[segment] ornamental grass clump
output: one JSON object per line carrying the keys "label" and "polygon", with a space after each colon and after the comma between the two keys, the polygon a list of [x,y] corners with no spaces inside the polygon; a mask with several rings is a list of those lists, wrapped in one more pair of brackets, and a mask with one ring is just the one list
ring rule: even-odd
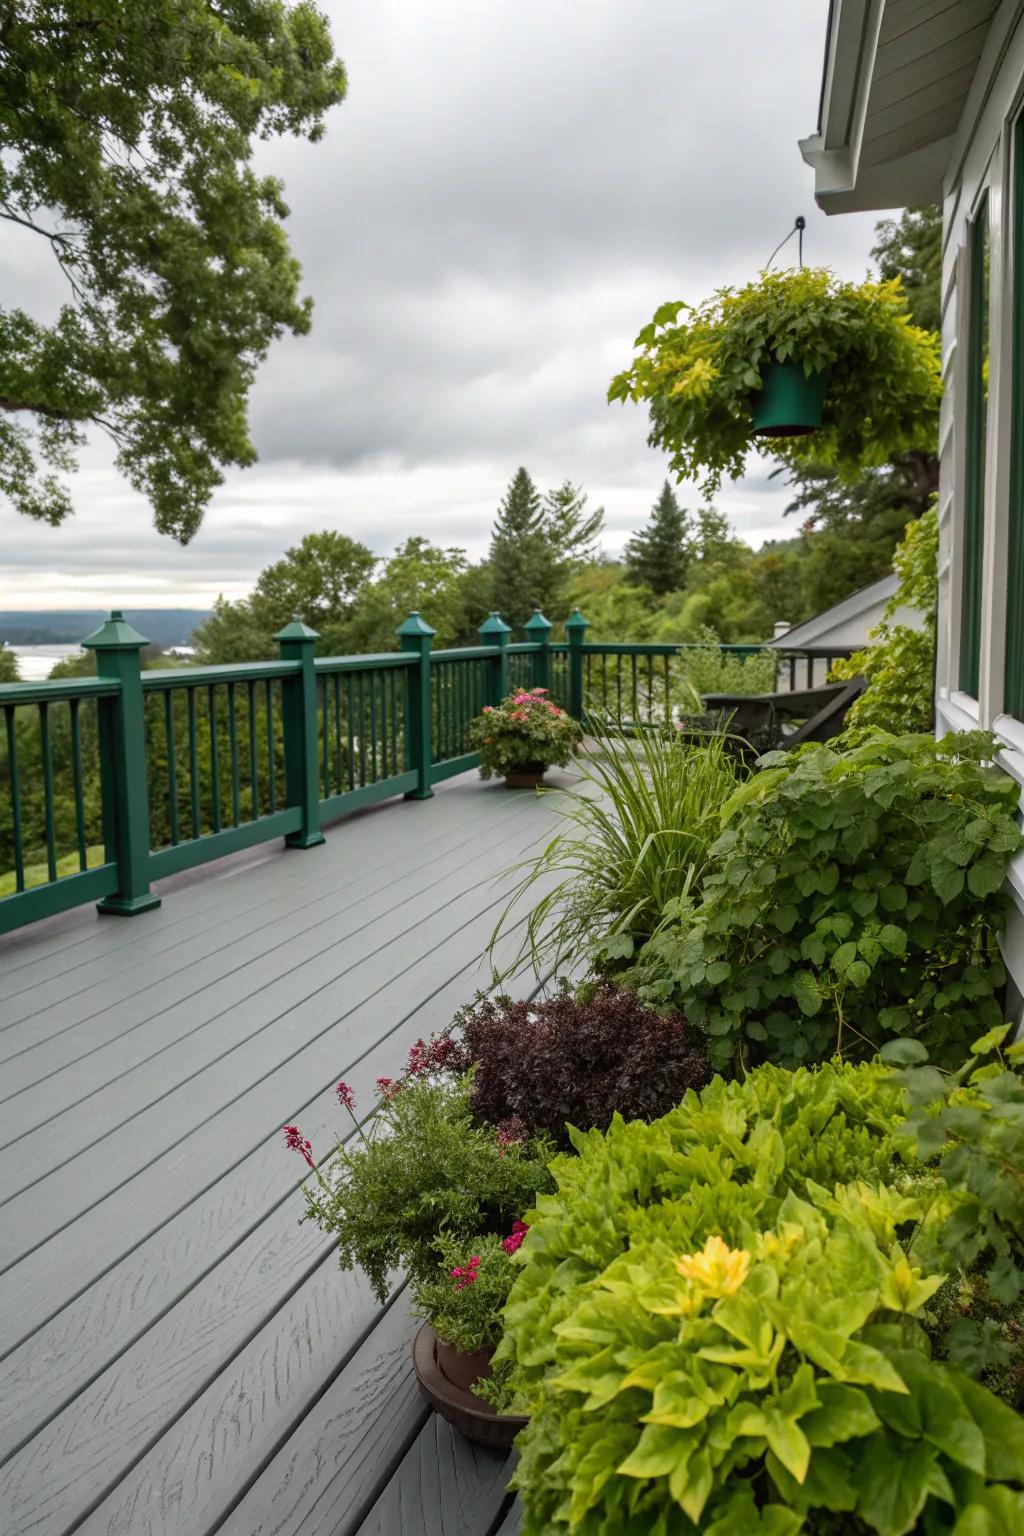
{"label": "ornamental grass clump", "polygon": [[557,1189],[529,1213],[528,1259],[505,1308],[505,1336],[495,1358],[531,1416],[518,1441],[523,1536],[834,1536],[907,1536],[911,1532],[995,1536],[1024,1528],[1024,1421],[966,1370],[936,1356],[929,1313],[947,1277],[931,1260],[931,1233],[950,1215],[940,1175],[898,1148],[906,1106],[898,1074],[877,1061],[790,1071],[762,1066],[741,1083],[717,1080],[654,1124],[613,1122],[607,1132],[576,1136],[577,1155],[555,1159]]}
{"label": "ornamental grass clump", "polygon": [[[739,478],[752,447],[797,468],[812,462],[836,471],[841,478],[855,479],[866,466],[879,465],[910,451],[934,447],[941,391],[939,337],[914,326],[899,281],[852,283],[841,279],[825,268],[764,272],[742,289],[725,288],[695,307],[678,301],[663,304],[636,338],[634,363],[610,383],[609,400],[645,402],[650,412],[649,443],[665,452],[679,479],[703,479],[706,494],[717,492],[723,478]],[[807,379],[825,373],[826,390],[822,426],[809,435],[761,440],[753,435],[753,408],[770,368],[777,364],[796,364]]]}
{"label": "ornamental grass clump", "polygon": [[491,945],[526,912],[525,935],[520,952],[506,974],[512,974],[528,961],[535,971],[588,964],[604,975],[622,969],[660,926],[669,903],[699,900],[701,880],[711,847],[720,834],[720,809],[736,789],[742,773],[723,733],[711,733],[699,746],[688,746],[674,729],[649,728],[631,735],[610,723],[594,727],[596,749],[581,766],[583,785],[563,792],[559,801],[560,829],[538,856],[521,866],[522,878],[498,926]]}
{"label": "ornamental grass clump", "polygon": [[485,706],[481,714],[469,723],[469,738],[472,749],[481,755],[480,774],[485,779],[527,769],[541,770],[553,765],[566,766],[583,736],[578,723],[550,699],[546,688],[515,691],[495,706]]}
{"label": "ornamental grass clump", "polygon": [[711,1075],[703,1037],[678,1014],[660,1015],[631,992],[604,985],[575,998],[566,987],[556,996],[541,1000],[482,999],[458,1016],[458,1062],[472,1068],[471,1106],[476,1117],[520,1136],[548,1135],[558,1146],[570,1147],[568,1125],[580,1130],[606,1129],[614,1112],[628,1120],[657,1118],[680,1101],[689,1089],[703,1087]]}

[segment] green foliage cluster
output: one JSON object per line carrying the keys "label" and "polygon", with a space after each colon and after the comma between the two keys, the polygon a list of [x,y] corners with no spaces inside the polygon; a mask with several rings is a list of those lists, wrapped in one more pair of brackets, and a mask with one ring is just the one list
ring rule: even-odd
{"label": "green foliage cluster", "polygon": [[104,427],[116,444],[118,467],[152,504],[157,529],[186,542],[194,535],[224,465],[254,462],[245,409],[255,371],[276,336],[309,330],[311,302],[299,296],[299,268],[285,240],[282,183],[251,168],[252,141],[283,133],[321,137],[325,112],[345,96],[345,70],[335,58],[326,19],[310,0],[223,7],[201,0],[95,0],[87,9],[32,0],[5,8],[0,35],[0,132],[6,150],[0,172],[0,217],[55,259],[69,286],[69,297],[50,324],[17,309],[0,309],[0,489],[25,515],[60,524],[72,510],[63,480],[90,423]]}
{"label": "green foliage cluster", "polygon": [[[912,325],[899,280],[858,284],[842,281],[826,269],[767,272],[741,290],[722,289],[698,307],[666,302],[637,337],[634,364],[611,382],[609,400],[646,402],[651,416],[650,444],[665,451],[678,477],[703,480],[706,492],[715,493],[724,477],[739,478],[752,446],[794,467],[813,461],[850,479],[905,452],[930,448],[935,438],[941,388],[938,337]],[[822,428],[810,436],[760,442],[752,436],[752,399],[763,387],[765,370],[776,361],[800,363],[806,375],[827,371],[828,387]]]}
{"label": "green foliage cluster", "polygon": [[877,1061],[794,1071],[762,1066],[741,1083],[718,1080],[652,1125],[613,1123],[608,1132],[577,1136],[578,1157],[560,1157],[551,1165],[558,1191],[539,1198],[522,1255],[526,1266],[505,1307],[506,1335],[496,1357],[532,1418],[519,1440],[525,1536],[565,1531],[573,1536],[735,1536],[841,1532],[902,1536],[914,1530],[1000,1536],[1024,1521],[1024,1423],[970,1374],[933,1353],[927,1309],[945,1277],[920,1258],[937,1205],[935,1175],[897,1161],[903,1105],[898,1076]]}
{"label": "green foliage cluster", "polygon": [[438,1244],[440,1260],[434,1274],[413,1283],[414,1309],[418,1315],[428,1320],[438,1337],[465,1353],[472,1353],[497,1346],[502,1334],[501,1312],[520,1271],[503,1245],[505,1240],[493,1233],[470,1239],[443,1237]]}
{"label": "green foliage cluster", "polygon": [[737,768],[722,736],[712,734],[701,748],[687,748],[671,730],[651,729],[628,735],[613,725],[593,724],[596,750],[580,761],[582,785],[561,791],[562,826],[536,859],[530,860],[494,937],[526,913],[524,945],[513,969],[528,956],[533,967],[572,967],[586,961],[606,973],[621,970],[661,925],[665,909],[697,888],[720,829],[719,812],[737,785]]}
{"label": "green foliage cluster", "polygon": [[660,597],[683,588],[692,556],[692,520],[690,514],[680,507],[670,483],[666,480],[647,524],[631,537],[625,546],[625,566],[629,579]]}
{"label": "green foliage cluster", "polygon": [[921,1037],[945,1065],[959,1063],[978,1028],[1001,1023],[1000,990],[1005,978],[995,939],[1007,909],[1001,890],[1010,858],[1024,842],[1016,824],[1017,789],[1009,778],[989,765],[994,743],[984,732],[933,739],[876,734],[846,752],[820,747],[765,756],[759,773],[738,789],[723,809],[724,832],[711,849],[698,907],[689,892],[664,914],[667,920],[644,951],[636,977],[642,997],[679,1008],[709,1032],[713,1062],[720,1067],[765,1057],[790,1064],[841,1054],[868,1054],[893,1035]]}
{"label": "green foliage cluster", "polygon": [[952,1290],[942,1341],[947,1356],[959,1367],[983,1378],[1024,1413],[1024,1080],[1020,1072],[1024,1042],[1006,1045],[1011,1026],[1002,1024],[974,1043],[960,1068],[945,1076],[935,1071],[916,1042],[896,1041],[882,1055],[902,1065],[899,1077],[905,1088],[907,1114],[899,1135],[922,1161],[936,1157],[947,1197],[929,1231],[933,1267],[958,1271],[962,1278]]}
{"label": "green foliage cluster", "polygon": [[779,663],[779,656],[769,648],[742,655],[724,651],[710,627],[702,626],[693,648],[681,652],[674,664],[674,670],[684,685],[680,695],[680,706],[683,716],[692,711],[692,695],[722,694],[751,695],[775,692]]}
{"label": "green foliage cluster", "polygon": [[[893,560],[900,583],[886,607],[881,624],[871,631],[871,645],[833,666],[833,676],[842,679],[863,675],[868,682],[865,691],[855,702],[847,717],[847,731],[877,728],[899,733],[930,730],[934,716],[935,631],[938,597],[938,532],[937,511],[934,505],[916,522],[910,524]],[[918,630],[896,621],[901,608],[914,608],[922,615],[923,625]]]}
{"label": "green foliage cluster", "polygon": [[536,688],[512,693],[495,706],[485,706],[483,713],[470,722],[468,733],[471,749],[481,754],[480,772],[482,777],[502,776],[514,770],[535,766],[568,765],[582,737],[581,726],[551,700],[545,688]]}
{"label": "green foliage cluster", "polygon": [[553,1149],[544,1137],[504,1143],[495,1128],[477,1123],[471,1111],[471,1078],[441,1081],[421,1076],[405,1079],[400,1086],[385,1084],[373,1119],[358,1140],[340,1144],[328,1163],[321,1164],[321,1179],[304,1185],[308,1216],[324,1231],[337,1237],[341,1268],[362,1267],[382,1302],[387,1296],[389,1273],[402,1266],[416,1286],[434,1283],[445,1262],[448,1242],[469,1246],[487,1234],[505,1237],[539,1193],[552,1187],[545,1163]]}
{"label": "green foliage cluster", "polygon": [[0,645],[0,683],[13,683],[19,680],[18,658],[14,651],[3,645]]}

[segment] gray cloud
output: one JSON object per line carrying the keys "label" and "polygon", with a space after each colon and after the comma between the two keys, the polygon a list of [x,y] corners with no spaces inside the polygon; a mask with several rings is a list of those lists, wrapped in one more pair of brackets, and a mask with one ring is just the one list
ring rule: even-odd
{"label": "gray cloud", "polygon": [[[820,0],[768,7],[743,0],[592,0],[587,6],[539,0],[359,0],[329,5],[337,47],[350,72],[350,94],[318,146],[290,140],[259,147],[258,164],[285,179],[289,233],[315,304],[313,333],[277,344],[256,385],[251,419],[261,464],[227,479],[194,546],[182,551],[152,533],[147,508],[112,474],[104,445],[90,446],[74,488],[78,517],[62,530],[34,528],[0,505],[0,589],[5,605],[95,600],[205,601],[218,590],[243,591],[260,568],[309,527],[340,526],[383,551],[413,531],[481,553],[503,484],[521,461],[546,485],[571,475],[608,509],[611,550],[645,517],[666,470],[647,446],[643,412],[604,403],[608,378],[629,360],[632,336],[664,297],[692,298],[754,274],[799,210],[808,215],[807,258],[859,276],[867,263],[874,221],[865,216],[828,222],[815,210],[795,139],[813,127],[825,18]],[[742,535],[755,543],[782,530],[786,490],[760,467],[719,499]],[[0,234],[0,279],[7,294],[47,310],[60,290],[16,233]]]}

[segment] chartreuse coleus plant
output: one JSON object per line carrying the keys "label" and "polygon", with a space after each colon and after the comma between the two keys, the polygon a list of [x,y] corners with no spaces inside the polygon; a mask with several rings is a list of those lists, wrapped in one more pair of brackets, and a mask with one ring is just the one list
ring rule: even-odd
{"label": "chartreuse coleus plant", "polygon": [[914,1165],[900,1168],[893,1153],[902,1097],[894,1073],[876,1063],[787,1072],[761,1067],[742,1084],[717,1081],[656,1123],[622,1123],[578,1138],[578,1156],[555,1160],[556,1194],[539,1199],[522,1252],[528,1262],[506,1305],[506,1334],[497,1358],[513,1362],[513,1382],[532,1420],[519,1439],[524,1536],[795,1536],[799,1533],[995,1536],[1024,1527],[1024,1421],[963,1371],[932,1357],[922,1320],[944,1277],[923,1267],[906,1242],[927,1220],[939,1180]]}
{"label": "chartreuse coleus plant", "polygon": [[[702,480],[708,495],[718,490],[723,477],[736,478],[744,472],[746,454],[754,447],[795,467],[814,461],[848,479],[909,451],[934,449],[941,392],[938,336],[913,326],[899,281],[847,283],[825,268],[766,272],[743,289],[723,288],[696,307],[680,302],[663,303],[636,338],[634,361],[609,385],[609,400],[646,402],[650,418],[649,443],[663,450],[680,478]],[[752,436],[752,401],[763,386],[766,369],[775,362],[800,364],[808,376],[825,370],[828,381],[822,428],[811,435],[761,442]]]}
{"label": "chartreuse coleus plant", "polygon": [[708,1031],[713,1065],[740,1065],[766,1058],[792,1065],[833,1055],[867,1056],[891,1036],[918,1037],[938,1064],[958,1065],[978,1032],[1003,1022],[998,992],[1006,978],[995,941],[1008,909],[1001,889],[1010,859],[1024,842],[1014,819],[1019,791],[1010,778],[986,763],[996,750],[991,736],[977,732],[943,738],[874,734],[845,752],[819,745],[797,753],[767,753],[758,772],[734,793],[723,809],[724,832],[712,848],[698,908],[690,900],[668,904],[662,929],[646,947],[633,979],[645,1000],[678,1008]]}

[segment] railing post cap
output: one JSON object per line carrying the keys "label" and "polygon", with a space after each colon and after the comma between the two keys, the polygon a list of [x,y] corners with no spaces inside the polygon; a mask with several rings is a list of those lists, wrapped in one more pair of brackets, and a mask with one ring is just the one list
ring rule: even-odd
{"label": "railing post cap", "polygon": [[319,633],[308,626],[300,619],[295,617],[282,629],[272,637],[276,642],[293,641],[315,641],[320,638]]}
{"label": "railing post cap", "polygon": [[508,635],[512,633],[511,626],[504,622],[497,611],[493,611],[478,628],[478,634],[482,636],[495,636]]}
{"label": "railing post cap", "polygon": [[396,632],[399,637],[420,636],[428,636],[433,637],[437,631],[424,621],[418,610],[413,610],[398,628]]}
{"label": "railing post cap", "polygon": [[584,617],[579,608],[576,608],[566,621],[565,627],[568,632],[581,632],[586,630],[589,626],[589,621]]}
{"label": "railing post cap", "polygon": [[554,627],[549,620],[545,617],[540,608],[536,608],[531,617],[526,623],[524,627],[526,631],[530,632],[545,631],[549,632]]}
{"label": "railing post cap", "polygon": [[82,640],[81,644],[83,648],[100,650],[138,650],[149,644],[148,639],[135,630],[123,617],[123,611],[112,609],[110,617],[96,630]]}

